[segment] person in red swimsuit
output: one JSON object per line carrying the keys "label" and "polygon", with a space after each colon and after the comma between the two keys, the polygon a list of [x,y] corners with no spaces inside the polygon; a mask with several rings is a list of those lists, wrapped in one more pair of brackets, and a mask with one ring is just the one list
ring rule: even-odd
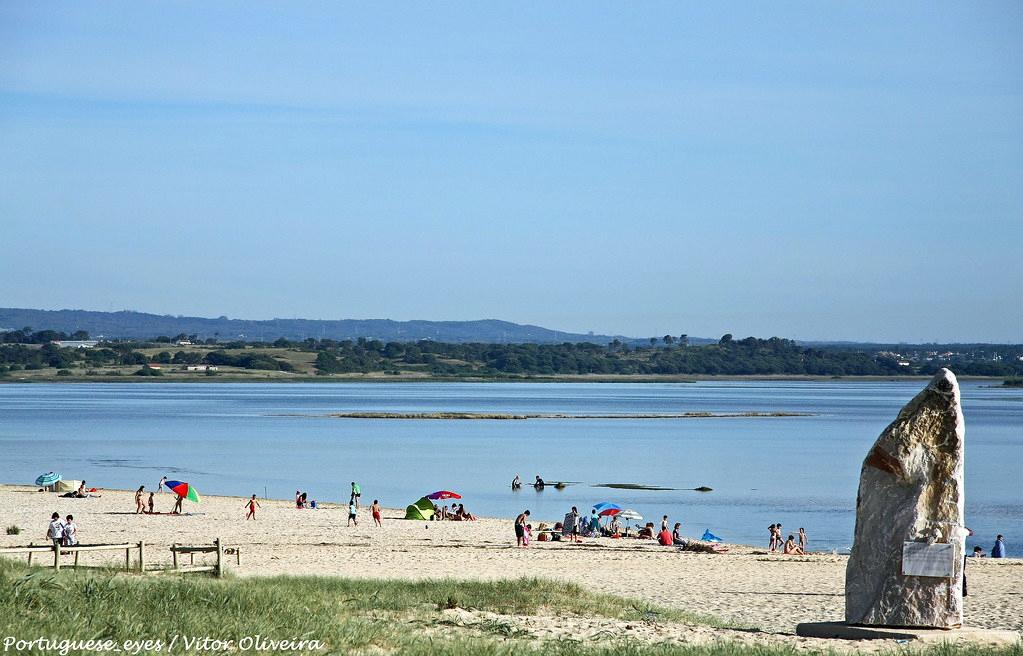
{"label": "person in red swimsuit", "polygon": [[245,507],[249,508],[245,520],[251,519],[256,520],[256,508],[261,506],[256,499],[256,495],[254,493],[248,502],[247,502]]}
{"label": "person in red swimsuit", "polygon": [[381,507],[378,500],[374,500],[371,507],[372,515],[373,520],[376,526],[382,526],[381,519],[382,518],[381,511]]}

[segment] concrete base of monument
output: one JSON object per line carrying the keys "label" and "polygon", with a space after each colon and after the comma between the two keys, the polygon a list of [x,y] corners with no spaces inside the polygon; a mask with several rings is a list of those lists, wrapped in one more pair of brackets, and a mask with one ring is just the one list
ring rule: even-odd
{"label": "concrete base of monument", "polygon": [[968,627],[953,629],[944,629],[905,627],[890,627],[847,624],[843,622],[815,622],[797,624],[796,634],[803,637],[826,638],[853,640],[870,640],[881,639],[905,641],[915,641],[923,643],[939,643],[943,642],[998,646],[1012,645],[1018,643],[1023,637],[1016,631],[987,629]]}

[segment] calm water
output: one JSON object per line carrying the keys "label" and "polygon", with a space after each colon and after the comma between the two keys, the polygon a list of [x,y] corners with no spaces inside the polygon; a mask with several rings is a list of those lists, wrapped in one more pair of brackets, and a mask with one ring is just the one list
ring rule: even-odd
{"label": "calm water", "polygon": [[[193,482],[203,493],[291,497],[296,489],[308,490],[311,498],[335,501],[346,495],[349,481],[359,480],[366,497],[400,507],[437,488],[462,492],[467,508],[479,514],[509,517],[528,507],[538,519],[558,518],[573,504],[585,512],[593,503],[608,500],[636,509],[654,522],[665,513],[696,537],[707,528],[729,541],[764,544],[767,524],[781,521],[787,533],[806,526],[813,548],[849,548],[859,468],[866,451],[903,404],[922,387],[923,382],[714,382],[685,384],[139,384],[0,385],[0,481],[30,483],[39,474],[52,469],[101,487],[154,487],[163,474]],[[967,427],[967,519],[985,550],[1000,531],[1016,556],[1023,547],[1023,488],[1017,480],[1023,469],[1023,390],[995,389],[969,382],[962,384]],[[605,414],[768,411],[813,412],[814,417],[647,420],[406,421],[333,419],[315,415],[341,411],[448,411]],[[580,481],[564,490],[508,489],[516,472],[528,483],[538,472],[547,480]],[[605,482],[633,482],[677,488],[711,486],[715,491],[624,491],[592,487]]]}

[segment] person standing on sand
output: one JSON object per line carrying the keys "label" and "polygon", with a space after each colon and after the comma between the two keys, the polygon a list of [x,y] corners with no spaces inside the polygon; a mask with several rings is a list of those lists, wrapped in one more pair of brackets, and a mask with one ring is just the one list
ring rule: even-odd
{"label": "person standing on sand", "polygon": [[72,515],[68,514],[65,518],[62,542],[63,542],[63,546],[75,546],[78,544],[77,531],[77,526]]}
{"label": "person standing on sand", "polygon": [[808,541],[806,533],[804,528],[800,526],[798,533],[798,539],[799,547],[805,552],[808,545]]}
{"label": "person standing on sand", "polygon": [[154,506],[155,508],[154,493],[150,491],[148,499],[148,514],[155,514]]}
{"label": "person standing on sand", "polygon": [[176,499],[175,504],[172,511],[172,514],[181,514],[184,497],[179,494],[176,494]]}
{"label": "person standing on sand", "polygon": [[144,485],[139,487],[135,494],[136,514],[140,514],[144,512],[143,495],[145,491]]}
{"label": "person standing on sand", "polygon": [[382,516],[381,507],[378,500],[375,499],[372,504],[371,507],[372,518],[376,526],[381,527],[382,525]]}
{"label": "person standing on sand", "polygon": [[354,504],[357,509],[360,504],[361,488],[354,480],[351,484],[351,489],[350,504]]}
{"label": "person standing on sand", "polygon": [[515,518],[514,525],[517,546],[522,548],[525,535],[526,520],[530,516],[530,512],[527,508]]}
{"label": "person standing on sand", "polygon": [[163,493],[163,489],[165,484],[168,480],[166,475],[164,475],[161,479],[158,485],[157,489],[157,493]]}
{"label": "person standing on sand", "polygon": [[260,507],[260,505],[256,499],[256,495],[253,494],[244,507],[248,507],[248,512],[245,518],[246,520],[250,519],[255,520],[256,518],[256,508]]}
{"label": "person standing on sand", "polygon": [[669,522],[669,516],[665,514],[662,518],[661,525],[661,531],[663,532],[668,530]]}
{"label": "person standing on sand", "polygon": [[51,520],[47,527],[46,538],[52,541],[54,547],[60,548],[63,539],[64,527],[64,523],[61,521],[59,513],[55,512],[51,515]]}
{"label": "person standing on sand", "polygon": [[775,524],[771,524],[769,527],[769,537],[770,535],[769,544],[769,551],[775,551],[776,545]]}
{"label": "person standing on sand", "polygon": [[352,501],[349,506],[349,511],[348,522],[347,526],[351,526],[353,523],[357,526],[358,525],[357,518],[358,506],[356,501]]}

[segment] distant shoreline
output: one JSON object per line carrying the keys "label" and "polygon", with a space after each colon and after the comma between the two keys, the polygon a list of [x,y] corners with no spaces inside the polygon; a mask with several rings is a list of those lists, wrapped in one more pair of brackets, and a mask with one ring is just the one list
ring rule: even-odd
{"label": "distant shoreline", "polygon": [[[128,375],[118,376],[59,376],[49,375],[17,376],[11,375],[0,378],[0,384],[70,384],[99,383],[163,384],[202,383],[221,384],[244,383],[260,384],[271,383],[295,384],[406,383],[660,383],[690,383],[716,381],[761,382],[892,382],[930,380],[931,376],[923,375],[889,376],[828,376],[771,374],[751,375],[610,375],[521,376],[517,377],[466,377],[401,376],[380,374],[333,375],[329,376],[287,375],[241,375],[223,374],[215,376],[183,376],[174,375],[145,377]],[[1005,376],[975,376],[963,375],[956,378],[965,381],[1003,382]],[[998,384],[997,388],[1010,389],[1014,387]]]}
{"label": "distant shoreline", "polygon": [[751,412],[722,413],[708,412],[615,414],[584,414],[544,413],[514,414],[495,413],[449,412],[406,413],[396,412],[353,412],[328,414],[329,418],[356,419],[415,420],[513,420],[546,419],[588,420],[599,419],[690,419],[713,418],[764,418],[787,417],[815,417],[815,413],[789,412],[780,411],[772,412]]}

